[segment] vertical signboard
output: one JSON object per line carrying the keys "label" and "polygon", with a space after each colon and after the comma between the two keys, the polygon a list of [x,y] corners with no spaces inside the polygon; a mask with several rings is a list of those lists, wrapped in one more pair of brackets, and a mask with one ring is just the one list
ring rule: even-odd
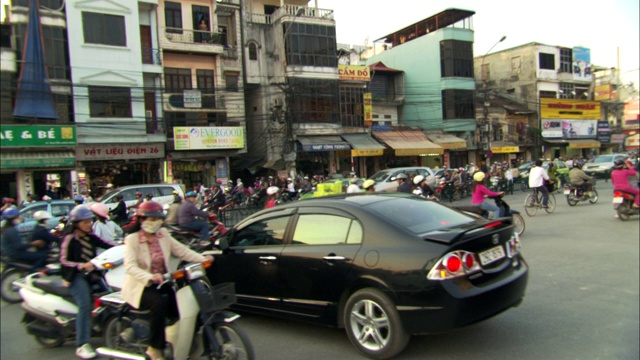
{"label": "vertical signboard", "polygon": [[372,94],[370,93],[365,93],[363,94],[364,116],[364,126],[372,126],[373,124],[372,120],[373,120],[372,111],[373,113],[372,104]]}

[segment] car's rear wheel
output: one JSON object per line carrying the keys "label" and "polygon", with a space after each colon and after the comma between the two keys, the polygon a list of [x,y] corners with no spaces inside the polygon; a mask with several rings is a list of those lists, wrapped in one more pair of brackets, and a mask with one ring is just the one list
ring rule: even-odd
{"label": "car's rear wheel", "polygon": [[410,337],[405,331],[396,308],[390,299],[377,289],[366,288],[353,293],[346,303],[344,311],[344,322],[346,331],[350,341],[360,352],[373,359],[386,359],[394,356],[401,352],[406,346]]}

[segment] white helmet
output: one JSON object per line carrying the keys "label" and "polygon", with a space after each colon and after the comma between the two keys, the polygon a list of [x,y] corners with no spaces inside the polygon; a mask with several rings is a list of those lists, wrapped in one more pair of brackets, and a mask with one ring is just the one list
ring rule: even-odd
{"label": "white helmet", "polygon": [[33,214],[33,218],[37,221],[40,221],[46,219],[50,219],[52,216],[49,212],[42,210],[38,211],[37,211]]}
{"label": "white helmet", "polygon": [[276,194],[279,190],[279,188],[275,186],[268,187],[266,191],[268,195],[272,195]]}
{"label": "white helmet", "polygon": [[422,175],[418,175],[414,177],[413,181],[415,185],[417,185],[422,181],[423,181],[425,177]]}

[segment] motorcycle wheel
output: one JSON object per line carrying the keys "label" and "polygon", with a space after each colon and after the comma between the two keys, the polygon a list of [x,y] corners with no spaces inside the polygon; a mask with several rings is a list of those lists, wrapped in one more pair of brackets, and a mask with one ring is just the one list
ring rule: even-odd
{"label": "motorcycle wheel", "polygon": [[365,288],[357,291],[347,299],[343,313],[343,320],[346,332],[350,341],[355,348],[368,357],[376,359],[385,359],[393,357],[404,350],[410,338],[404,329],[397,310],[393,303],[385,294],[374,288]]}
{"label": "motorcycle wheel", "polygon": [[453,200],[456,201],[460,200],[461,199],[461,195],[459,191],[455,191],[457,192],[454,192],[453,196]]}
{"label": "motorcycle wheel", "polygon": [[630,217],[630,210],[631,205],[630,202],[625,201],[621,204],[620,205],[617,210],[618,218],[622,221],[627,221]]}
{"label": "motorcycle wheel", "polygon": [[511,214],[515,228],[516,233],[520,236],[524,233],[525,229],[525,222],[523,217],[519,214]]}
{"label": "motorcycle wheel", "polygon": [[22,269],[14,268],[8,268],[2,274],[0,282],[0,295],[5,302],[12,303],[17,303],[22,301],[19,293],[19,289],[17,286],[13,285],[13,281],[17,280],[26,276],[28,271]]}
{"label": "motorcycle wheel", "polygon": [[216,338],[218,343],[222,348],[219,356],[209,356],[209,359],[238,360],[251,360],[255,358],[253,347],[246,332],[235,323],[220,323],[213,326],[214,335]]}
{"label": "motorcycle wheel", "polygon": [[65,341],[65,340],[62,336],[54,338],[50,338],[41,336],[35,336],[36,341],[42,346],[45,348],[55,348],[61,346]]}
{"label": "motorcycle wheel", "polygon": [[119,321],[117,315],[107,320],[103,335],[104,342],[105,346],[111,349],[127,352],[132,352],[140,355],[144,355],[148,344],[140,344],[137,346],[139,344],[133,344],[126,342],[121,338],[121,334],[128,329],[132,332],[130,321],[124,318]]}
{"label": "motorcycle wheel", "polygon": [[568,205],[573,206],[577,205],[578,201],[575,197],[574,192],[573,194],[573,190],[569,195],[566,196],[566,198]]}
{"label": "motorcycle wheel", "polygon": [[598,194],[596,190],[597,189],[592,189],[589,197],[589,201],[591,204],[595,204],[598,200]]}

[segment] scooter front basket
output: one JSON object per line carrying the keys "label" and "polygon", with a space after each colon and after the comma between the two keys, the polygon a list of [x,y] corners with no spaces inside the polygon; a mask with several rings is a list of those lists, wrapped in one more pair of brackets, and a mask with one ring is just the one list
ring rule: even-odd
{"label": "scooter front basket", "polygon": [[194,289],[194,293],[202,312],[210,312],[227,308],[232,304],[236,303],[235,284],[231,282],[223,283],[213,286],[203,286],[198,289]]}

